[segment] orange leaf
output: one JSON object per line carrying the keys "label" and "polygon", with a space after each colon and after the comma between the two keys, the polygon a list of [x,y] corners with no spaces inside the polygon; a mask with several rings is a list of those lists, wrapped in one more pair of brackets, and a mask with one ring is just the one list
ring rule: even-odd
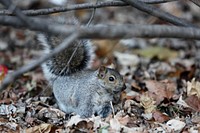
{"label": "orange leaf", "polygon": [[6,66],[2,65],[0,65],[0,81],[2,81],[8,72],[8,68]]}

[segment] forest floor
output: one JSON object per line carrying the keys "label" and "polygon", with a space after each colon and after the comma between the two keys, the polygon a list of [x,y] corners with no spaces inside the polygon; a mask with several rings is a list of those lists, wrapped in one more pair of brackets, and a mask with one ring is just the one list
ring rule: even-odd
{"label": "forest floor", "polygon": [[[58,132],[100,132],[105,133],[109,132],[113,133],[118,132],[131,132],[143,133],[148,132],[155,133],[160,132],[164,133],[173,132],[196,133],[200,132],[200,41],[192,40],[168,38],[155,38],[151,39],[137,38],[132,38],[128,39],[108,40],[92,40],[96,51],[96,57],[93,66],[94,70],[102,64],[109,65],[113,63],[125,79],[127,88],[121,95],[121,99],[118,110],[104,119],[97,116],[86,119],[82,119],[77,115],[66,116],[66,114],[58,109],[51,89],[44,77],[41,68],[39,68],[23,74],[7,87],[0,95],[0,132],[25,132],[29,133],[34,132]],[[42,55],[41,48],[36,39],[36,32],[8,27],[0,26],[0,83],[5,78],[6,74],[16,70],[22,66],[30,63],[38,58]],[[98,24],[157,24],[170,25],[159,19],[130,7],[108,7],[106,8],[100,8],[96,10],[92,24]],[[176,16],[183,18],[192,23],[200,25],[200,7],[186,0],[184,1],[172,2],[164,4],[159,4],[155,6]],[[92,10],[82,10],[75,13],[84,24],[90,18]],[[35,7],[39,8],[38,4],[32,5],[30,2],[26,9],[34,8]]]}

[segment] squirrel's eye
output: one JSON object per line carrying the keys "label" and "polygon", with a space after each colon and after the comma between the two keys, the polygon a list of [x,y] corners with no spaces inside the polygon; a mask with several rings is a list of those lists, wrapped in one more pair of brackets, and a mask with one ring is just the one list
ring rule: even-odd
{"label": "squirrel's eye", "polygon": [[104,76],[104,74],[100,74],[100,77],[103,78]]}
{"label": "squirrel's eye", "polygon": [[113,82],[115,79],[115,77],[114,76],[110,76],[109,79],[109,81]]}

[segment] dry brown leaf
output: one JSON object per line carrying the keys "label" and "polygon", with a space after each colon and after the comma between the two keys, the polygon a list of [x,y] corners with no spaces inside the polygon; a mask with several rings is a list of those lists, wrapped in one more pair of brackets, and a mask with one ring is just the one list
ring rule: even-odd
{"label": "dry brown leaf", "polygon": [[124,99],[129,100],[130,100],[135,98],[140,95],[139,94],[139,93],[135,91],[133,91],[130,89],[126,89],[126,90],[122,92],[121,96],[121,100],[126,100]]}
{"label": "dry brown leaf", "polygon": [[156,108],[155,102],[156,103],[153,98],[148,95],[148,93],[143,93],[145,94],[141,95],[140,99],[140,103],[142,106],[143,108],[144,106],[145,112],[146,114],[151,113],[152,113],[152,110],[153,112]]}
{"label": "dry brown leaf", "polygon": [[95,40],[92,42],[96,45],[94,46],[97,46],[97,50],[96,53],[98,57],[107,57],[108,55],[112,55],[112,53],[114,49],[114,48],[116,45],[118,41],[119,40]]}
{"label": "dry brown leaf", "polygon": [[199,81],[195,81],[195,79],[194,77],[190,83],[188,80],[187,85],[187,96],[189,96],[196,95],[199,99],[200,97],[200,82]]}
{"label": "dry brown leaf", "polygon": [[200,123],[200,118],[199,113],[195,113],[192,115],[191,122],[199,124],[197,123]]}
{"label": "dry brown leaf", "polygon": [[52,108],[47,108],[45,107],[41,109],[40,110],[38,113],[38,118],[42,120],[44,120],[44,119],[49,121],[53,123],[61,123],[59,122],[63,119],[65,119],[65,113],[58,109]]}
{"label": "dry brown leaf", "polygon": [[[87,18],[90,12],[87,10],[75,10],[74,13],[75,11],[75,16],[81,20],[83,20]],[[87,2],[84,0],[76,0],[74,1],[68,1],[68,5],[70,3],[75,4],[79,4]],[[57,1],[59,0],[55,0]],[[66,3],[66,0],[65,1]]]}
{"label": "dry brown leaf", "polygon": [[88,131],[92,130],[93,126],[94,123],[90,121],[88,122],[83,120],[83,121],[78,122],[76,126],[79,130],[83,130]]}
{"label": "dry brown leaf", "polygon": [[[117,112],[117,114],[115,115],[115,118],[118,120],[121,125],[124,125],[124,126],[127,125],[127,123],[130,121],[130,116],[127,115],[125,115],[124,111],[119,111],[119,112]],[[124,115],[125,115],[125,116]]]}
{"label": "dry brown leaf", "polygon": [[37,126],[33,127],[31,127],[25,130],[26,133],[49,133],[51,130],[52,126],[53,125],[49,124],[43,123],[45,124],[41,124]]}
{"label": "dry brown leaf", "polygon": [[119,117],[118,120],[120,123],[120,124],[126,126],[124,125],[128,125],[126,124],[130,121],[130,117],[127,115],[124,117]]}
{"label": "dry brown leaf", "polygon": [[121,94],[121,98],[120,96],[121,101],[126,100],[127,99],[127,95],[125,94],[127,94],[124,90]]}
{"label": "dry brown leaf", "polygon": [[137,82],[132,82],[131,85],[133,88],[139,91],[142,90],[140,86],[137,86],[139,85],[135,83]]}
{"label": "dry brown leaf", "polygon": [[185,99],[185,102],[194,110],[200,112],[200,100],[197,96],[193,95],[188,97]]}
{"label": "dry brown leaf", "polygon": [[42,114],[47,113],[48,113],[50,114],[45,116],[55,117],[54,118],[56,117],[61,118],[61,117],[64,118],[65,117],[65,113],[58,109],[54,108],[44,108],[40,110],[39,114],[42,113]]}
{"label": "dry brown leaf", "polygon": [[175,83],[168,80],[158,81],[152,80],[149,80],[145,81],[146,86],[148,90],[150,96],[154,98],[156,101],[157,106],[160,102],[164,100],[164,98],[171,99],[173,96],[176,88],[176,84]]}
{"label": "dry brown leaf", "polygon": [[13,133],[19,132],[19,125],[13,122],[8,122],[10,121],[4,118],[0,118],[0,132],[4,132],[8,133],[6,132]]}
{"label": "dry brown leaf", "polygon": [[164,114],[159,111],[157,111],[157,110],[153,112],[153,117],[155,120],[156,121],[160,123],[162,123],[170,119],[169,116],[168,116]]}
{"label": "dry brown leaf", "polygon": [[131,105],[135,105],[139,107],[140,107],[142,106],[138,103],[132,100],[126,100],[124,104],[124,109],[127,110],[131,109]]}
{"label": "dry brown leaf", "polygon": [[118,130],[123,130],[124,133],[147,133],[147,132],[144,127],[144,126],[137,127],[137,125],[133,124],[135,125],[130,125],[130,123],[134,122],[136,119],[135,120],[131,117],[128,115],[124,116],[124,114],[122,111],[120,114],[120,112],[116,114],[114,118],[110,119],[110,121],[114,122],[111,124],[113,124],[111,128],[109,128],[109,133],[111,132],[112,133],[116,133],[121,132]]}

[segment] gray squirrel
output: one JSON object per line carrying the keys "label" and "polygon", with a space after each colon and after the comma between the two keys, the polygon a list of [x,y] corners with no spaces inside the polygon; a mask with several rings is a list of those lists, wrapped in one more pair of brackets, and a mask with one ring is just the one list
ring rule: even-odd
{"label": "gray squirrel", "polygon": [[[58,105],[61,110],[68,114],[73,112],[79,115],[83,118],[87,118],[92,116],[94,114],[98,115],[103,118],[107,117],[112,111],[110,102],[115,102],[119,101],[120,97],[120,93],[125,89],[125,84],[122,76],[116,70],[102,66],[97,70],[91,70],[87,67],[91,65],[93,50],[90,40],[77,40],[72,43],[65,49],[58,54],[42,64],[42,68],[45,76],[51,86],[52,86],[54,95],[56,99]],[[44,33],[38,35],[38,39],[40,43],[44,46],[44,53],[49,53],[67,37],[59,35],[60,36],[55,36]],[[75,18],[69,18],[73,24],[77,24],[77,20],[72,20]],[[75,53],[70,62],[69,61],[72,55],[76,48],[77,48]],[[68,22],[65,23],[69,24]]]}

